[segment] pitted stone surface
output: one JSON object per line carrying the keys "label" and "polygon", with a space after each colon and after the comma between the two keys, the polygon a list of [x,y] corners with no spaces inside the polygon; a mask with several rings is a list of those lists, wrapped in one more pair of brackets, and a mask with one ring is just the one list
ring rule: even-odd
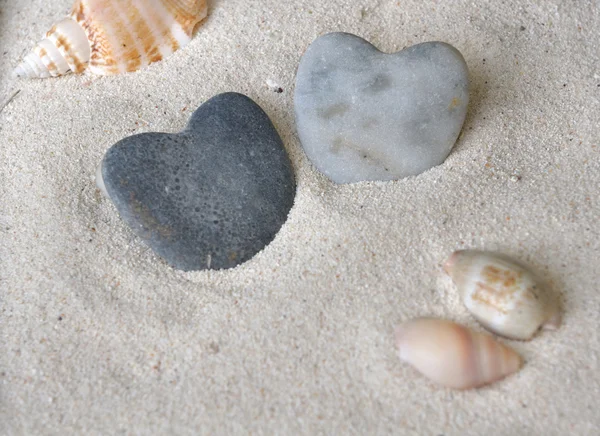
{"label": "pitted stone surface", "polygon": [[295,95],[295,108],[298,132],[305,152],[316,167],[336,183],[348,183],[369,180],[392,180],[418,174],[444,161],[455,144],[465,119],[469,96],[468,70],[462,55],[450,45],[440,42],[430,42],[416,45],[394,54],[385,54],[360,37],[344,33],[331,33],[318,38],[307,50],[302,59],[298,70]]}
{"label": "pitted stone surface", "polygon": [[101,178],[108,194],[126,223],[158,254],[174,267],[183,270],[219,269],[233,267],[249,259],[271,242],[285,221],[294,201],[295,185],[291,164],[278,134],[268,117],[259,106],[247,97],[235,92],[216,96],[200,107],[192,116],[187,128],[178,134],[148,133],[132,136],[117,143],[106,153],[101,168]]}

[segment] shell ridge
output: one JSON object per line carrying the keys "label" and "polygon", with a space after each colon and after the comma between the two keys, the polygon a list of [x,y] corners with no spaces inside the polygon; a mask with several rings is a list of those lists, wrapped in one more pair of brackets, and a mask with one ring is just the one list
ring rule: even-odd
{"label": "shell ridge", "polygon": [[[78,73],[82,72],[86,69],[90,53],[87,35],[81,25],[71,18],[66,18],[59,22],[48,33],[48,38],[56,48],[64,59],[68,66],[70,71]],[[83,46],[85,52],[78,53]],[[70,29],[64,29],[62,28],[69,25]],[[73,32],[77,32],[76,36]]]}
{"label": "shell ridge", "polygon": [[194,28],[198,22],[199,22],[206,16],[207,10],[207,2],[204,0],[164,0],[166,7],[184,32],[191,39]]}
{"label": "shell ridge", "polygon": [[[98,37],[95,43],[99,43],[97,47],[102,47],[102,52],[109,51],[110,57],[94,56],[94,49],[90,62],[90,66],[94,68],[102,68],[104,65],[114,67],[121,73],[129,71],[128,65],[132,62],[135,67],[139,67],[140,63],[138,58],[131,59],[129,55],[135,44],[132,36],[129,32],[126,25],[126,21],[122,20],[119,8],[111,1],[100,2],[103,6],[103,15],[107,16],[97,23],[97,27],[103,31],[95,33]],[[89,0],[90,4],[94,2],[99,0]],[[119,59],[125,60],[120,62]]]}
{"label": "shell ridge", "polygon": [[41,44],[47,45],[46,44],[47,39],[43,39],[34,49],[34,52],[42,62],[50,74],[51,76],[55,77],[58,73],[58,67],[51,57],[49,53],[47,48]]}
{"label": "shell ridge", "polygon": [[[145,52],[139,42],[141,39],[137,33],[136,28],[144,21],[139,19],[133,20],[128,20],[127,14],[124,12],[122,7],[123,3],[113,3],[112,7],[115,14],[118,18],[119,25],[114,30],[117,35],[121,31],[124,38],[118,46],[118,43],[114,49],[119,49],[123,59],[127,59],[127,61],[123,66],[124,72],[130,72],[139,69],[141,65],[146,65],[148,64]],[[132,2],[128,0],[127,6],[132,7]],[[115,55],[117,59],[120,57]]]}
{"label": "shell ridge", "polygon": [[[141,18],[140,23],[136,31],[136,38],[140,39],[143,45],[143,50],[148,64],[149,64],[160,60],[171,53],[163,53],[157,41],[161,40],[160,35],[156,31],[155,17],[148,11],[151,7],[145,5],[142,0],[131,0],[132,7],[134,8]],[[155,12],[155,8],[151,9]]]}
{"label": "shell ridge", "polygon": [[155,23],[159,25],[159,33],[162,39],[167,39],[170,44],[162,44],[170,49],[170,52],[166,55],[173,53],[180,48],[179,42],[174,37],[172,34],[172,26],[176,19],[162,1],[153,1],[152,3],[155,14]]}

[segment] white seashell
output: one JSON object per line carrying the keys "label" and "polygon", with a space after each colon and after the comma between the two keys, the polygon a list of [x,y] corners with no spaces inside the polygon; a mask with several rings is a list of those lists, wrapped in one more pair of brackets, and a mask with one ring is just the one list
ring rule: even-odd
{"label": "white seashell", "polygon": [[475,332],[463,326],[450,321],[426,318],[421,318],[406,322],[396,329],[396,342],[400,359],[412,365],[421,373],[435,382],[448,387],[458,389],[469,389],[491,383],[517,371],[522,365],[522,359],[514,350],[496,341],[489,335]]}
{"label": "white seashell", "polygon": [[207,0],[77,0],[74,5],[70,16],[56,23],[42,40],[14,71],[14,77],[37,78],[55,77],[71,72],[80,73],[87,69],[94,74],[105,75],[135,71],[153,62],[159,61],[190,42],[195,27],[207,14]]}
{"label": "white seashell", "polygon": [[473,250],[463,250],[453,253],[443,266],[455,283],[467,308],[484,327],[495,333],[509,338],[523,340],[530,339],[540,327],[555,329],[560,325],[560,313],[557,300],[547,293],[533,273],[517,263],[502,255]]}

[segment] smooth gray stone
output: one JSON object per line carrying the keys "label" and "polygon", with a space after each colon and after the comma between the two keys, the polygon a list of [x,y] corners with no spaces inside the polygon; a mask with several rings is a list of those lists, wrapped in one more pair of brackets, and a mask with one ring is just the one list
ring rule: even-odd
{"label": "smooth gray stone", "polygon": [[393,54],[385,54],[360,37],[345,33],[330,33],[319,38],[311,44],[302,58],[297,75],[294,101],[298,133],[305,152],[316,167],[336,183],[347,183],[370,180],[392,180],[418,174],[443,162],[450,152],[458,137],[466,116],[469,94],[468,68],[460,52],[448,44],[440,42],[422,43]]}
{"label": "smooth gray stone", "polygon": [[194,270],[231,268],[248,260],[270,243],[286,220],[295,197],[295,183],[291,165],[281,140],[270,120],[260,107],[247,97],[237,93],[226,93],[214,97],[194,112],[186,129],[177,134],[147,133],[128,137],[112,146],[103,159],[97,180],[98,186],[106,192],[115,205],[124,221],[158,254],[178,270]]}

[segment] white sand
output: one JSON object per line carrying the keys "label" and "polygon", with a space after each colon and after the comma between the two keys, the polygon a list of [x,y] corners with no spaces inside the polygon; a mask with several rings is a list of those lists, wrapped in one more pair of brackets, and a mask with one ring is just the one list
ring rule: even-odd
{"label": "white sand", "polygon": [[[387,434],[597,435],[600,419],[600,297],[598,279],[600,253],[598,192],[600,185],[600,63],[599,54],[600,4],[596,1],[461,1],[386,0],[212,1],[211,16],[190,45],[169,58],[138,73],[114,77],[71,76],[55,80],[11,82],[9,72],[52,23],[68,11],[71,0],[0,0],[0,102],[17,89],[22,90],[0,115],[0,434]],[[259,103],[273,119],[292,157],[298,180],[298,195],[288,221],[274,242],[251,261],[231,271],[184,273],[172,270],[136,238],[92,183],[95,168],[109,146],[129,134],[148,131],[179,131],[197,106],[222,90],[243,92]],[[335,186],[317,173],[304,156],[295,132],[292,100],[295,70],[302,52],[314,38],[329,31],[347,31],[363,36],[387,52],[420,42],[440,39],[460,48],[472,72],[472,102],[463,133],[446,163],[417,177],[397,182]],[[520,373],[482,390],[456,392],[437,387],[395,357],[392,328],[401,321],[424,314],[445,317],[479,328],[459,302],[455,289],[438,264],[453,250],[464,247],[500,250],[534,266],[564,298],[565,322],[558,332],[545,332],[529,343],[508,341],[527,361]],[[285,93],[274,93],[267,83],[280,85]]]}

